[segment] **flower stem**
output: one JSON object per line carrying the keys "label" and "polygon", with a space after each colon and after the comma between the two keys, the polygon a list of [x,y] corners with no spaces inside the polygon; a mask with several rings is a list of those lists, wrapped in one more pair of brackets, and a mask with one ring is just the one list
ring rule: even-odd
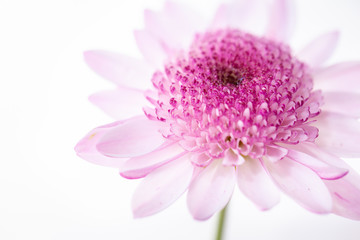
{"label": "flower stem", "polygon": [[225,223],[225,221],[227,205],[221,210],[221,211],[219,215],[218,224],[217,229],[216,240],[222,240],[224,227]]}

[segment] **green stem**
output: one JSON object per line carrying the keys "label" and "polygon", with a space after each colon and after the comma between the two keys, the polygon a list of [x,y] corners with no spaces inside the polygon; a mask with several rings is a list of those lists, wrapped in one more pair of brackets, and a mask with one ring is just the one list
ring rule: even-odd
{"label": "green stem", "polygon": [[217,229],[216,240],[222,240],[224,228],[225,222],[226,213],[227,205],[221,210],[221,211],[219,215],[219,217]]}

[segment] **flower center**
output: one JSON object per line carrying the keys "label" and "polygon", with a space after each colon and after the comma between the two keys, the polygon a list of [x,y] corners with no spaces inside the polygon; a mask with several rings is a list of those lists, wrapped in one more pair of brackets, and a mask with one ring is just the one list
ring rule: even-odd
{"label": "flower center", "polygon": [[158,119],[168,124],[167,137],[179,140],[186,150],[199,152],[211,158],[223,157],[225,152],[231,149],[235,154],[259,158],[266,154],[266,147],[279,143],[295,144],[304,141],[311,141],[315,139],[313,127],[307,124],[309,119],[319,114],[320,101],[321,97],[318,92],[312,92],[313,82],[306,66],[301,62],[291,55],[290,49],[285,45],[261,38],[234,29],[224,29],[197,35],[187,53],[180,53],[175,59],[165,66],[165,72],[156,72],[152,80],[155,87],[158,91],[158,100],[154,102],[156,115]]}

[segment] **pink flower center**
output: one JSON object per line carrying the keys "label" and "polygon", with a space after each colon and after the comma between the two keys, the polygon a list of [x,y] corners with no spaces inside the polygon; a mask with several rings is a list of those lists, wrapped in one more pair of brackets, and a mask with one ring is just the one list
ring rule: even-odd
{"label": "pink flower center", "polygon": [[313,81],[306,65],[293,57],[288,46],[263,38],[256,37],[238,30],[227,29],[197,34],[188,52],[178,54],[176,58],[165,66],[165,72],[156,72],[152,80],[155,87],[158,91],[158,100],[154,102],[156,115],[159,120],[166,122],[168,127],[166,137],[178,140],[186,150],[197,152],[205,155],[210,159],[223,157],[225,152],[230,149],[236,155],[249,156],[253,158],[259,158],[266,155],[266,147],[277,143],[296,144],[302,141],[314,141],[317,135],[317,129],[309,125],[309,119],[320,113],[321,96],[319,92],[312,92]]}

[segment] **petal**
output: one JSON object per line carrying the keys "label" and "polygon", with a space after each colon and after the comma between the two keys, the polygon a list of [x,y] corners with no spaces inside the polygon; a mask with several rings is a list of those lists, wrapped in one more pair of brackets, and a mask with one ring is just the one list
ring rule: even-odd
{"label": "petal", "polygon": [[288,195],[305,208],[313,212],[321,214],[322,213],[329,213],[332,208],[332,200],[329,192],[322,180],[310,169],[288,158],[285,158],[274,163],[267,161],[264,162],[271,177],[281,190]]}
{"label": "petal", "polygon": [[244,160],[243,156],[242,156],[233,150],[234,149],[228,148],[230,149],[225,150],[224,155],[223,164],[226,166],[235,166],[243,164],[245,160]]}
{"label": "petal", "polygon": [[[147,101],[141,91],[130,89],[119,88],[115,90],[109,90],[96,93],[90,96],[89,99],[92,103],[101,109],[110,116],[116,119],[121,119],[126,116],[137,115],[143,113],[142,108],[147,105]],[[131,102],[131,104],[128,103]]]}
{"label": "petal", "polygon": [[360,117],[360,94],[358,93],[344,92],[324,92],[323,95],[325,104],[322,106],[322,110],[338,113],[353,117]]}
{"label": "petal", "polygon": [[328,163],[324,162],[305,153],[299,151],[293,150],[289,150],[289,151],[287,156],[291,159],[313,170],[320,178],[328,180],[333,180],[338,179],[343,177],[348,173],[348,169],[346,169],[334,166]]}
{"label": "petal", "polygon": [[226,4],[222,4],[217,11],[210,27],[213,29],[226,28],[230,27],[240,29],[243,31],[258,34],[262,34],[266,19],[267,8],[263,1],[255,0],[249,1],[232,1]]}
{"label": "petal", "polygon": [[253,159],[247,159],[243,164],[237,167],[237,182],[239,187],[243,194],[256,204],[261,210],[267,210],[271,208],[277,204],[280,200],[280,196],[279,192],[277,188],[272,181],[261,164],[259,160]]}
{"label": "petal", "polygon": [[151,172],[155,169],[169,162],[179,158],[184,155],[184,151],[178,144],[174,143],[166,143],[158,149],[157,149],[147,154],[140,156],[132,158],[125,162],[120,172],[120,175],[126,178],[132,179],[141,178],[145,176]]}
{"label": "petal", "polygon": [[289,0],[275,0],[270,14],[270,18],[268,22],[267,32],[266,32],[265,36],[271,39],[282,42],[287,42],[294,28],[295,19],[295,15],[294,10],[293,1]]}
{"label": "petal", "polygon": [[125,86],[137,88],[144,89],[151,86],[149,81],[152,75],[152,71],[147,64],[140,60],[129,57],[118,53],[114,53],[106,51],[100,50],[93,50],[84,52],[84,60],[88,65],[94,72],[120,86]]}
{"label": "petal", "polygon": [[193,11],[185,6],[181,4],[170,1],[166,1],[163,11],[158,13],[148,10],[145,11],[145,27],[148,31],[159,39],[170,48],[187,48],[196,32],[204,29],[206,25],[204,20],[198,13]]}
{"label": "petal", "polygon": [[333,53],[337,45],[339,37],[339,33],[336,31],[332,32],[330,32],[322,35],[317,38],[310,43],[303,49],[297,54],[298,58],[303,61],[307,64],[314,68],[320,67]]}
{"label": "petal", "polygon": [[153,66],[157,68],[162,68],[164,64],[164,62],[167,57],[166,51],[166,47],[163,42],[162,42],[147,30],[135,30],[134,33],[135,39],[138,47],[143,56],[147,61],[149,63]]}
{"label": "petal", "polygon": [[198,220],[205,220],[209,218],[218,211],[225,207],[231,197],[236,179],[235,176],[235,168],[231,167],[223,166],[220,159],[218,159],[208,166],[194,179],[189,188],[187,199],[188,206],[191,213],[194,218]]}
{"label": "petal", "polygon": [[338,91],[353,92],[360,93],[360,62],[345,62],[343,63],[336,64],[323,69],[320,69],[314,73],[314,77],[315,81],[314,80],[315,87],[323,90],[324,91]]}
{"label": "petal", "polygon": [[159,129],[163,126],[164,123],[157,121],[153,121],[149,120],[144,116],[139,116],[128,120],[123,124],[116,127],[107,132],[99,141],[97,145],[98,151],[107,156],[112,157],[122,157],[122,158],[139,156],[143,155],[152,151],[161,145],[165,142],[165,138],[159,133]]}
{"label": "petal", "polygon": [[288,151],[286,148],[281,147],[274,145],[270,145],[266,147],[266,156],[270,161],[275,162],[282,159],[283,158],[287,155]]}
{"label": "petal", "polygon": [[133,196],[132,204],[133,214],[135,218],[144,217],[154,214],[164,209],[170,205],[184,193],[190,184],[192,177],[194,168],[188,159],[188,155],[186,155],[175,160],[160,167],[148,175],[140,184],[137,188]]}
{"label": "petal", "polygon": [[329,190],[333,197],[334,203],[333,212],[338,215],[356,220],[360,220],[360,175],[354,171],[350,170],[349,174],[343,178],[335,181],[324,181]]}
{"label": "petal", "polygon": [[122,166],[124,162],[124,159],[112,158],[105,156],[99,152],[96,148],[96,146],[101,138],[105,135],[110,131],[111,131],[115,128],[124,124],[124,121],[119,121],[110,124],[98,127],[92,130],[82,139],[78,143],[75,147],[75,150],[78,156],[92,163],[105,166],[114,167],[118,168]]}
{"label": "petal", "polygon": [[327,112],[323,111],[317,118],[317,122],[313,123],[319,130],[319,135],[315,142],[318,145],[341,157],[360,157],[360,150],[359,146],[360,138],[360,122],[355,118],[350,117],[336,113]]}
{"label": "petal", "polygon": [[314,144],[308,144],[301,144],[302,150],[308,154],[312,156],[327,162],[340,168],[344,168],[349,170],[349,173],[345,177],[335,180],[324,180],[324,182],[328,188],[332,196],[333,200],[333,212],[338,215],[356,220],[360,220],[360,176],[348,165],[341,159],[323,150]]}

